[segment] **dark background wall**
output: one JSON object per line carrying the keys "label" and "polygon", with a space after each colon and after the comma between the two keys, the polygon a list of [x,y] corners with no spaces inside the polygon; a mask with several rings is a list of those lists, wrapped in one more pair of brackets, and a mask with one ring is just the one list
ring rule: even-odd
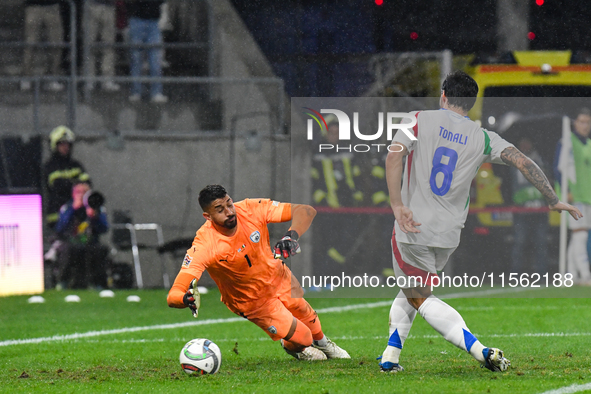
{"label": "dark background wall", "polygon": [[[231,0],[278,75],[286,80],[287,93],[293,97],[314,96],[357,96],[372,82],[366,66],[367,59],[373,54],[385,52],[426,51],[449,49],[455,54],[494,53],[498,51],[500,35],[497,30],[499,0],[482,0],[471,2],[463,2],[444,0],[288,0],[284,1],[268,0]],[[567,49],[586,50],[591,47],[591,31],[588,26],[591,19],[591,3],[583,1],[553,0],[521,0],[529,3],[526,17],[528,21],[528,43],[531,50]]]}

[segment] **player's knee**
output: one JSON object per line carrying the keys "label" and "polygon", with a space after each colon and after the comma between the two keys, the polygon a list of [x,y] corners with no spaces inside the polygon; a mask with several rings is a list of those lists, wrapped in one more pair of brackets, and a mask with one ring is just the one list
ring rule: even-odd
{"label": "player's knee", "polygon": [[415,287],[417,288],[403,289],[403,292],[407,298],[407,300],[411,306],[418,310],[418,309],[423,303],[432,293],[429,287]]}
{"label": "player's knee", "polygon": [[407,302],[415,309],[418,310],[419,308],[425,300],[425,298],[407,298]]}

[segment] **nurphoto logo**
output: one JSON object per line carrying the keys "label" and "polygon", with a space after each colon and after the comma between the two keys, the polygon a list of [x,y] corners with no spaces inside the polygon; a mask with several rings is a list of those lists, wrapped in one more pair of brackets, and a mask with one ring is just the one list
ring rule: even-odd
{"label": "nurphoto logo", "polygon": [[[388,141],[391,141],[396,131],[400,130],[406,134],[411,140],[418,140],[410,129],[416,125],[416,117],[412,114],[401,112],[378,112],[378,129],[375,133],[369,134],[362,133],[359,129],[359,112],[353,112],[353,133],[356,138],[363,141],[375,141],[381,138],[384,132],[384,123],[386,123],[386,136]],[[313,140],[314,136],[314,120],[318,125],[324,134],[328,133],[328,125],[322,114],[331,114],[336,117],[338,124],[338,141],[351,141],[352,137],[351,128],[351,122],[349,116],[343,111],[336,109],[320,109],[320,112],[308,107],[302,107],[306,110],[305,114],[311,117],[307,122],[307,140]],[[395,144],[388,146],[385,144],[344,144],[321,143],[319,146],[319,152],[328,151],[368,152],[374,147],[379,152],[381,147],[385,147],[391,152],[397,152],[402,150],[403,146],[399,144]]]}

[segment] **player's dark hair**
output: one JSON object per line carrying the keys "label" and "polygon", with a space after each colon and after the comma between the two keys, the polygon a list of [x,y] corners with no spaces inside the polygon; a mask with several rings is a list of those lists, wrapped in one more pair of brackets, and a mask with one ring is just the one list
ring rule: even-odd
{"label": "player's dark hair", "polygon": [[448,100],[449,105],[462,108],[466,112],[470,110],[474,105],[479,88],[475,80],[466,73],[460,70],[457,70],[447,75],[447,76],[442,85],[442,90],[445,94],[445,96]]}
{"label": "player's dark hair", "polygon": [[219,198],[223,198],[227,195],[227,191],[223,186],[214,184],[215,185],[208,185],[199,192],[199,196],[198,198],[199,204],[204,212],[208,209],[212,202]]}
{"label": "player's dark hair", "polygon": [[76,186],[80,184],[86,184],[90,187],[92,188],[92,181],[89,179],[84,179],[76,178],[76,179],[72,181],[72,187]]}
{"label": "player's dark hair", "polygon": [[591,111],[590,109],[586,107],[583,107],[579,109],[577,116],[580,115],[586,115],[591,117]]}

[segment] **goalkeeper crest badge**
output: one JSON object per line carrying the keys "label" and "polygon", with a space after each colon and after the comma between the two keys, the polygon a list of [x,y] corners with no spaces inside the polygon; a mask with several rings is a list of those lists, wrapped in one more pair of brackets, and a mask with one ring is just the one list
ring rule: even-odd
{"label": "goalkeeper crest badge", "polygon": [[260,237],[261,237],[260,233],[258,230],[254,232],[250,235],[250,240],[255,243],[258,243],[260,241]]}
{"label": "goalkeeper crest badge", "polygon": [[268,331],[272,334],[277,334],[277,330],[275,326],[270,326],[268,329]]}
{"label": "goalkeeper crest badge", "polygon": [[183,267],[189,267],[190,263],[192,262],[193,258],[187,253],[185,256],[185,257],[182,264]]}

